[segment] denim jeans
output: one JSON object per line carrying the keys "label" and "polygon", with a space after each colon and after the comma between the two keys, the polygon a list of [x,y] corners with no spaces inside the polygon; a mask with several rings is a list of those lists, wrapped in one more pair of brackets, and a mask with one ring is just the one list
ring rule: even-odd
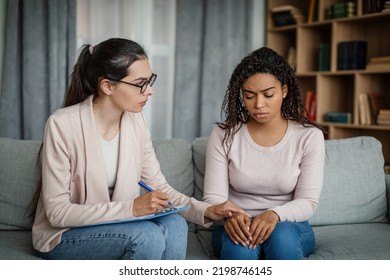
{"label": "denim jeans", "polygon": [[302,259],[310,254],[314,250],[315,244],[315,237],[311,225],[306,221],[304,222],[278,222],[274,230],[268,240],[252,249],[247,246],[245,247],[239,244],[237,245],[232,242],[222,226],[218,226],[214,231],[212,237],[212,243],[215,255],[219,258],[223,259],[238,260],[256,260],[260,259],[273,260],[295,260]]}
{"label": "denim jeans", "polygon": [[186,221],[180,215],[174,214],[169,215],[146,221],[142,221],[77,228],[73,228],[63,233],[59,244],[49,252],[45,253],[38,253],[43,259],[82,259],[93,260],[97,259],[110,260],[120,259],[133,260],[152,260],[165,259],[169,260],[184,259],[186,255],[188,228]]}

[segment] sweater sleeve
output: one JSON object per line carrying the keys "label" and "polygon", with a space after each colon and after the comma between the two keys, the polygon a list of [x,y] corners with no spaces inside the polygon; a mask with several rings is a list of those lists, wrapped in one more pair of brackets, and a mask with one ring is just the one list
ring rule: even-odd
{"label": "sweater sleeve", "polygon": [[227,201],[229,196],[229,184],[228,163],[228,159],[226,155],[225,151],[222,145],[222,141],[224,133],[222,129],[217,127],[213,129],[213,130],[209,138],[207,147],[206,158],[206,164],[204,186],[204,195],[203,200],[211,204],[217,204],[222,203]]}
{"label": "sweater sleeve", "polygon": [[274,207],[270,209],[276,212],[279,216],[281,221],[291,221],[300,222],[310,219],[313,215],[317,207],[323,183],[323,179],[325,155],[324,137],[321,131],[317,129],[313,129],[313,133],[306,139],[303,145],[302,156],[300,167],[301,170],[294,193],[293,200],[289,201],[282,205]]}

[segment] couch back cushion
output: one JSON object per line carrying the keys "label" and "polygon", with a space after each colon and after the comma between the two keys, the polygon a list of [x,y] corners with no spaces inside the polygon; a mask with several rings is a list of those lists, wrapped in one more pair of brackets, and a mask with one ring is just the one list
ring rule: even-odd
{"label": "couch back cushion", "polygon": [[[381,143],[373,137],[364,136],[344,139],[330,140],[325,141],[326,154],[323,189],[321,195],[318,207],[314,215],[310,221],[312,225],[327,225],[351,223],[386,222],[387,203],[386,196],[385,176],[383,167],[384,165]],[[205,168],[205,156],[208,138],[202,137],[194,140],[193,145],[193,154],[195,166],[195,194],[200,198],[202,197]]]}
{"label": "couch back cushion", "polygon": [[166,179],[170,185],[180,192],[191,197],[194,193],[194,170],[192,158],[191,143],[182,139],[171,139],[169,140],[154,140],[153,145],[155,150],[156,156],[159,161],[162,173],[165,175]]}
{"label": "couch back cushion", "polygon": [[195,184],[194,197],[199,200],[203,200],[203,191],[205,171],[205,162],[207,146],[208,141],[208,137],[199,137],[194,140],[192,144],[192,149],[194,165],[195,166],[194,171],[194,180]]}
{"label": "couch back cushion", "polygon": [[310,221],[312,225],[327,225],[355,223],[386,222],[387,203],[386,196],[386,190],[384,168],[384,161],[381,143],[373,137],[363,136],[344,139],[326,140],[326,156],[323,188],[317,210]]}
{"label": "couch back cushion", "polygon": [[0,138],[0,230],[16,230],[31,229],[31,221],[26,217],[27,209],[35,191],[39,172],[39,166],[37,166],[37,160],[41,144],[41,141],[19,140]]}

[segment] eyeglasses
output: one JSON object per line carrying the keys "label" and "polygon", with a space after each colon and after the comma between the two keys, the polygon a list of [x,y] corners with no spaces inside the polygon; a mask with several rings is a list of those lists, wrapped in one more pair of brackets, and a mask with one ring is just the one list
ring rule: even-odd
{"label": "eyeglasses", "polygon": [[119,82],[134,86],[140,88],[140,93],[143,94],[146,90],[148,86],[148,85],[153,86],[154,83],[157,77],[157,75],[153,73],[152,73],[151,77],[140,84],[136,84],[120,80],[110,80],[112,81]]}

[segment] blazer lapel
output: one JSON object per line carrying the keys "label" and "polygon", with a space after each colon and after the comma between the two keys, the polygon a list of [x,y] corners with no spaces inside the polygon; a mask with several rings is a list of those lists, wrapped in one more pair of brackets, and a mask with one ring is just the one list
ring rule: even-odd
{"label": "blazer lapel", "polygon": [[92,105],[93,96],[91,96],[80,104],[80,115],[83,134],[85,154],[85,163],[86,167],[85,171],[86,183],[85,189],[86,195],[86,204],[101,202],[109,202],[109,195],[105,170],[105,166],[98,134],[96,130],[95,120],[94,119]]}

